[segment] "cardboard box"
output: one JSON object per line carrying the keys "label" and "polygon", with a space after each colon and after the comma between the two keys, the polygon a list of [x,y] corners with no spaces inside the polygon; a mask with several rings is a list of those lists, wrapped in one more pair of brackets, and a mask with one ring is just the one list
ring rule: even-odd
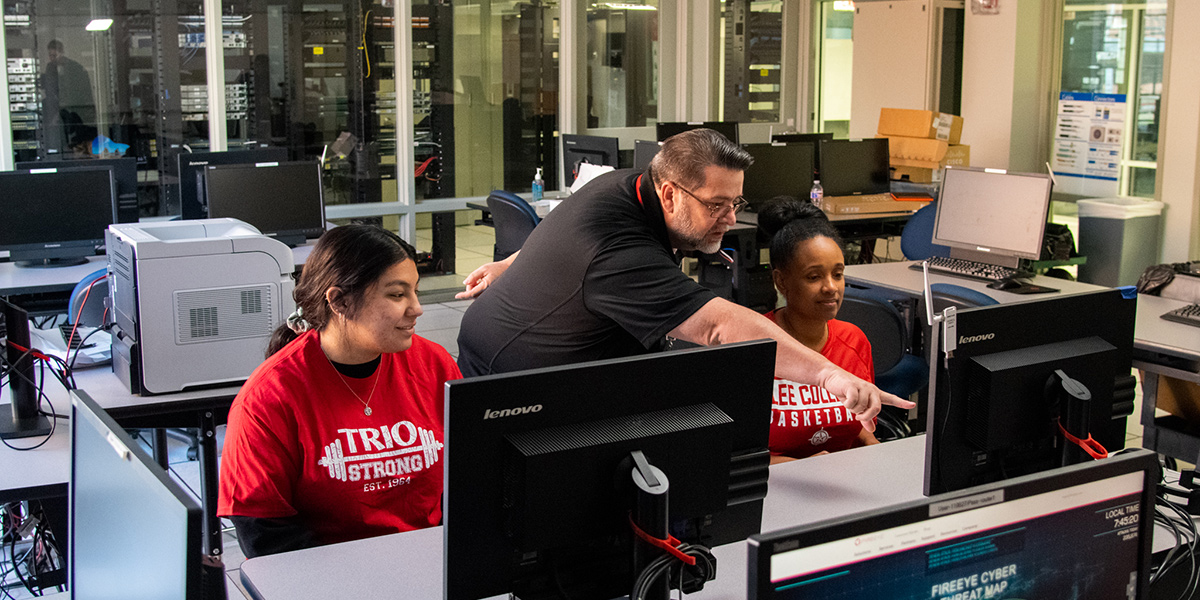
{"label": "cardboard box", "polygon": [[926,110],[883,108],[880,115],[879,125],[877,130],[879,135],[889,137],[923,138],[940,140],[952,144],[958,144],[961,139],[963,121],[962,117],[945,113],[938,113]]}
{"label": "cardboard box", "polygon": [[904,180],[916,183],[933,183],[941,181],[941,168],[947,166],[970,166],[970,145],[952,145],[947,147],[945,152],[938,161],[896,157],[894,154],[891,160],[891,180]]}
{"label": "cardboard box", "polygon": [[[1155,407],[1181,418],[1191,424],[1200,425],[1200,388],[1197,384],[1182,380],[1164,376],[1158,378],[1158,387]],[[1146,373],[1145,377],[1154,376]]]}
{"label": "cardboard box", "polygon": [[856,196],[843,196],[839,197],[824,197],[821,207],[828,214],[865,214],[910,211],[916,211],[928,204],[928,201],[905,200],[896,200],[889,197],[881,200],[871,196],[862,197]]}

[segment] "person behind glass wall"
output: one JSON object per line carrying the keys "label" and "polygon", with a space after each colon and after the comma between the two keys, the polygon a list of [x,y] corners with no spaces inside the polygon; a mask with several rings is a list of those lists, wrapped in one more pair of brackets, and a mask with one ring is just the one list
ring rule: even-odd
{"label": "person behind glass wall", "polygon": [[445,382],[462,377],[452,357],[440,346],[414,334],[414,324],[423,311],[417,296],[418,275],[414,248],[389,231],[371,225],[348,225],[334,228],[321,237],[305,265],[294,293],[297,309],[277,331],[268,348],[268,358],[248,379],[231,406],[220,471],[218,514],[233,520],[244,554],[249,557],[439,525],[442,513],[444,420],[443,389]]}
{"label": "person behind glass wall", "polygon": [[56,38],[47,44],[48,60],[41,79],[44,98],[44,126],[51,134],[50,143],[57,141],[60,149],[86,155],[88,146],[96,134],[96,122],[95,107],[89,75],[83,66],[66,55],[64,44]]}
{"label": "person behind glass wall", "polygon": [[[870,342],[857,326],[835,319],[843,301],[845,262],[840,238],[824,213],[808,201],[782,196],[773,199],[758,213],[759,228],[771,238],[770,255],[775,287],[786,300],[786,305],[764,315],[796,340],[857,377],[873,383],[874,373]],[[769,445],[774,463],[880,442],[834,395],[822,387],[776,378],[772,406],[772,420]]]}

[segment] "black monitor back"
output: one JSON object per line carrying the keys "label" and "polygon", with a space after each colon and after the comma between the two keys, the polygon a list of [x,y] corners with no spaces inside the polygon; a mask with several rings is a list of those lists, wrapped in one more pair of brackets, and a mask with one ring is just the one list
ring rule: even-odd
{"label": "black monitor back", "polygon": [[203,219],[209,217],[207,208],[203,174],[203,168],[212,165],[235,165],[274,162],[283,162],[288,160],[288,152],[286,148],[271,147],[251,150],[231,150],[227,151],[182,153],[177,155],[179,180],[179,193],[182,219]]}
{"label": "black monitor back", "polygon": [[[458,380],[447,384],[445,526],[447,599],[458,600],[481,598],[511,591],[515,584],[531,587],[552,579],[544,562],[555,553],[583,552],[585,556],[569,562],[604,580],[602,590],[585,583],[578,597],[611,597],[628,590],[628,582],[615,573],[629,570],[629,560],[605,541],[629,531],[624,504],[604,506],[618,483],[612,449],[626,449],[625,434],[613,441],[614,430],[635,437],[652,464],[663,469],[670,480],[673,533],[682,540],[713,546],[742,540],[759,529],[766,486],[767,444],[775,345],[770,340],[585,363]],[[731,422],[727,431],[695,451],[660,444],[672,436],[660,427],[672,411],[693,415],[723,412]],[[547,459],[570,455],[573,462],[550,489],[536,484],[547,469],[539,468],[524,477],[520,465],[533,464],[514,459],[514,448],[532,445],[552,450]],[[729,478],[718,496],[725,508],[712,512],[710,483]],[[557,507],[552,517],[525,519],[529,505]],[[558,539],[554,549],[541,546],[548,535]],[[708,455],[723,445],[729,450],[715,459]]]}
{"label": "black monitor back", "polygon": [[885,137],[859,140],[827,140],[819,142],[818,155],[818,176],[821,182],[825,196],[844,196],[888,193],[890,189],[889,170],[890,161],[888,141]]}
{"label": "black monitor back", "polygon": [[748,144],[744,146],[754,159],[752,165],[744,172],[743,195],[753,209],[757,210],[767,201],[774,197],[783,195],[802,199],[807,198],[813,184],[815,165],[815,145],[810,143],[795,143],[791,144]]}
{"label": "black monitor back", "polygon": [[809,143],[816,144],[822,141],[831,140],[835,137],[833,133],[785,133],[783,134],[773,134],[771,137],[771,142],[780,143]]}
{"label": "black monitor back", "polygon": [[651,140],[635,140],[633,168],[642,171],[646,170],[649,166],[653,158],[658,152],[660,148],[660,142]]}
{"label": "black monitor back", "polygon": [[71,391],[71,468],[69,488],[70,521],[69,562],[69,586],[75,598],[126,600],[157,600],[164,599],[199,600],[202,594],[201,573],[202,542],[201,533],[202,510],[197,500],[149,456],[95,401],[82,391]]}
{"label": "black monitor back", "polygon": [[139,221],[137,159],[133,157],[107,159],[83,159],[32,161],[21,161],[16,163],[16,169],[72,169],[82,167],[112,167],[116,189],[115,223],[131,223]]}
{"label": "black monitor back", "polygon": [[712,129],[723,135],[733,143],[739,143],[739,136],[738,123],[730,121],[715,121],[711,122],[660,122],[656,124],[656,133],[657,141],[664,141],[673,135],[694,129],[703,128]]}
{"label": "black monitor back", "polygon": [[565,185],[569,186],[573,184],[578,173],[579,165],[584,162],[595,165],[606,165],[617,169],[619,160],[618,153],[618,138],[570,134],[562,134]]}

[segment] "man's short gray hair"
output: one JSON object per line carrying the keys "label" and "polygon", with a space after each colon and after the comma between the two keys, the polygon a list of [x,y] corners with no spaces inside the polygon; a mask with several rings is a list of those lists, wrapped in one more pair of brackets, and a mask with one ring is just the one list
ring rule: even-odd
{"label": "man's short gray hair", "polygon": [[651,175],[656,186],[662,185],[665,181],[672,181],[693,189],[704,186],[707,166],[716,166],[731,170],[745,171],[753,162],[751,155],[742,148],[714,130],[705,128],[699,128],[677,134],[664,141],[659,151],[650,163]]}

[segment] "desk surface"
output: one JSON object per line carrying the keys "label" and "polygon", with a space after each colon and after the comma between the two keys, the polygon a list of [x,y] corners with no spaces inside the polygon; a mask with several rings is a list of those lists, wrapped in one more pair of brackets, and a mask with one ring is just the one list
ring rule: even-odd
{"label": "desk surface", "polygon": [[[907,221],[917,211],[896,211],[894,212],[866,213],[836,214],[825,214],[829,221],[835,225],[846,223],[857,223],[875,221]],[[737,214],[737,222],[757,226],[758,216],[756,212],[744,211]]]}
{"label": "desk surface", "polygon": [[[848,265],[845,272],[845,277],[848,283],[869,287],[883,288],[909,296],[919,297],[923,294],[924,284],[923,272],[909,268],[913,262],[901,262],[855,265]],[[1042,300],[1068,294],[1084,293],[1108,288],[1096,285],[1038,275],[1030,279],[1033,284],[1059,289],[1059,293],[1029,294],[1024,295],[988,288],[985,282],[930,272],[929,279],[930,283],[945,283],[958,285],[987,294],[1001,303]]]}
{"label": "desk surface", "polygon": [[1193,361],[1200,361],[1200,327],[1172,322],[1161,318],[1161,314],[1189,304],[1188,302],[1155,296],[1139,294],[1135,331],[1135,348],[1142,350]]}
{"label": "desk surface", "polygon": [[[440,599],[443,595],[443,559],[442,528],[434,528],[251,559],[241,565],[242,581],[254,597],[265,600],[319,598],[391,599],[399,594],[412,599]],[[921,498],[924,435],[913,438],[772,466],[769,491],[764,505],[763,526],[764,532]],[[747,592],[747,544],[742,542],[715,548],[719,576],[701,592],[687,597],[705,600],[744,599]]]}

